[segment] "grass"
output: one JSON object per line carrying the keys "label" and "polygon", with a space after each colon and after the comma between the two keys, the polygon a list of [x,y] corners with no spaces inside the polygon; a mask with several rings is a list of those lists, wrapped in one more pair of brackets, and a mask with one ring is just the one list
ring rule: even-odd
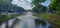
{"label": "grass", "polygon": [[55,13],[41,13],[36,15],[40,17],[41,17],[46,20],[47,20],[53,24],[59,27],[60,28],[59,25],[60,27],[60,11],[59,13],[57,12]]}
{"label": "grass", "polygon": [[10,14],[6,15],[0,15],[0,22],[8,20],[20,15],[21,14]]}

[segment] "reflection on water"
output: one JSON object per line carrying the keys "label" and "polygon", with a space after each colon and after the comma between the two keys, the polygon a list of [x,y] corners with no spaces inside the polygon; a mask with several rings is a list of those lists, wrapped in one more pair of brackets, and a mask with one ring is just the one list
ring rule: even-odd
{"label": "reflection on water", "polygon": [[49,22],[42,19],[39,19],[39,17],[31,15],[34,13],[29,12],[27,13],[26,14],[26,15],[18,17],[21,21],[19,22],[21,23],[16,23],[18,24],[13,27],[15,28],[49,28],[51,25]]}
{"label": "reflection on water", "polygon": [[[42,19],[41,17],[33,16],[33,13],[32,12],[27,12],[26,15],[18,16],[17,18],[15,18],[8,21],[8,25],[10,28],[51,28],[51,24],[47,21]],[[6,23],[3,23],[1,28],[5,28],[6,25]],[[18,21],[15,25],[13,25],[14,21],[16,21],[18,18],[20,21]],[[12,26],[11,26],[12,25]],[[13,27],[14,26],[14,27]]]}
{"label": "reflection on water", "polygon": [[36,28],[49,28],[50,26],[50,25],[47,21],[46,24],[42,25],[43,24],[36,24]]}
{"label": "reflection on water", "polygon": [[52,25],[46,21],[37,19],[35,20],[36,24],[35,22],[37,28],[48,28]]}

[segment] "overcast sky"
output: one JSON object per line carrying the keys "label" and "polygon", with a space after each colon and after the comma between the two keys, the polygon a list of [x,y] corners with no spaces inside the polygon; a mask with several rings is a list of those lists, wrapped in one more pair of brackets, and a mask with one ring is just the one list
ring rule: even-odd
{"label": "overcast sky", "polygon": [[[32,9],[31,6],[30,2],[31,4],[31,0],[13,0],[12,3],[12,4],[22,7],[27,10],[28,9]],[[46,0],[43,4],[44,6],[48,6],[50,2],[50,0]]]}

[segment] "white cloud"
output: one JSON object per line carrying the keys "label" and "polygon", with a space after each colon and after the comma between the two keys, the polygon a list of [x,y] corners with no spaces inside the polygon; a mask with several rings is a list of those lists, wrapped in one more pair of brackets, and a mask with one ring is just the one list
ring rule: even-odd
{"label": "white cloud", "polygon": [[[31,9],[31,5],[28,4],[31,2],[31,0],[28,0],[24,1],[26,0],[14,0],[11,2],[15,5],[17,5],[24,8],[25,9]],[[29,3],[26,3],[26,1],[28,1]]]}
{"label": "white cloud", "polygon": [[29,0],[27,1],[31,2],[33,1]]}
{"label": "white cloud", "polygon": [[15,5],[17,0],[13,0],[11,3]]}
{"label": "white cloud", "polygon": [[25,3],[25,1],[23,0],[17,0],[18,3]]}

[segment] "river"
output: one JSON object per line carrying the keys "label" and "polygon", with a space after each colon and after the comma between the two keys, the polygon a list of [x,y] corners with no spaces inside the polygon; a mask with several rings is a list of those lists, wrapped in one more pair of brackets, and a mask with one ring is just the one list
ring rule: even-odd
{"label": "river", "polygon": [[[13,28],[49,28],[51,25],[48,21],[44,20],[41,18],[40,17],[34,16],[32,12],[27,12],[25,15],[22,16],[19,16],[17,17],[20,21],[19,22],[15,24],[15,26]],[[39,22],[40,24],[37,24],[35,21],[36,19],[41,20],[41,22]],[[42,22],[44,22],[43,25]],[[44,24],[45,23],[45,24]]]}

